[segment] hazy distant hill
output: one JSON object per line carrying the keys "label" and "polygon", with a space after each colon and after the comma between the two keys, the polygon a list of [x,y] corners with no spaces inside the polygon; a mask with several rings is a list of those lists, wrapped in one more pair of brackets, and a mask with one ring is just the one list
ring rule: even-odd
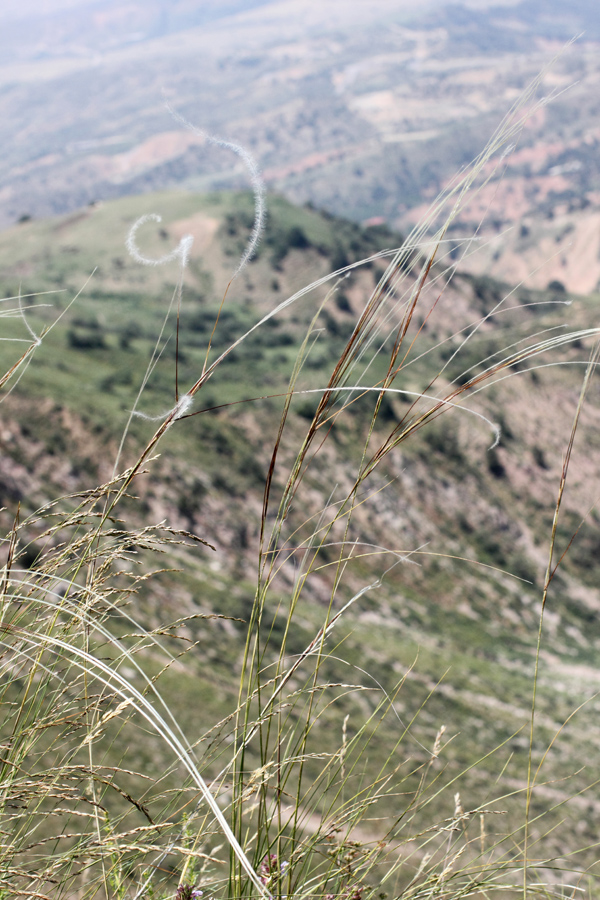
{"label": "hazy distant hill", "polygon": [[[537,226],[552,216],[567,216],[562,225],[576,228],[578,209],[597,210],[600,196],[594,161],[598,134],[596,11],[594,6],[528,3],[447,5],[420,7],[418,20],[412,4],[383,0],[368,5],[306,0],[274,0],[268,3],[156,3],[88,3],[71,6],[3,6],[5,22],[0,35],[0,134],[4,149],[0,170],[0,223],[7,225],[25,215],[40,216],[66,212],[90,201],[176,186],[197,190],[246,187],[245,174],[228,154],[208,148],[171,118],[164,106],[164,97],[202,129],[244,144],[254,155],[269,185],[297,202],[307,201],[361,221],[375,217],[404,228],[459,168],[476,155],[523,88],[576,32],[585,31],[576,49],[567,49],[542,80],[539,95],[560,94],[546,109],[525,124],[518,146],[526,155],[516,168],[508,161],[502,187],[485,201],[490,214],[481,236],[494,236],[500,271],[541,287],[556,279],[577,290],[592,290],[600,274],[578,277],[590,269],[567,241],[560,249],[562,272],[541,267],[549,251],[534,248]],[[496,240],[498,231],[525,220],[530,236],[526,272],[513,267],[515,252]]]}

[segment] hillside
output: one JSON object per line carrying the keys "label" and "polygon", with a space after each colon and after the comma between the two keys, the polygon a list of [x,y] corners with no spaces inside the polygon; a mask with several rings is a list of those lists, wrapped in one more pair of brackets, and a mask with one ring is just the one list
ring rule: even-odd
{"label": "hillside", "polygon": [[[134,614],[150,629],[190,616],[228,616],[181,624],[164,640],[191,641],[190,650],[161,677],[162,692],[192,742],[234,710],[246,628],[260,574],[270,553],[274,562],[265,601],[265,666],[283,649],[290,659],[308,647],[330,602],[334,615],[355,598],[337,622],[320,675],[336,694],[315,725],[316,748],[334,751],[343,730],[358,733],[386,692],[396,698],[365,763],[367,774],[381,767],[409,722],[410,738],[400,751],[408,766],[427,758],[442,724],[447,732],[436,770],[439,786],[458,777],[463,806],[471,811],[506,795],[488,829],[500,835],[518,827],[524,802],[532,677],[542,589],[561,470],[595,329],[596,298],[520,289],[434,264],[412,319],[405,316],[419,276],[419,257],[414,251],[386,278],[362,343],[354,343],[354,329],[385,274],[388,257],[374,259],[285,306],[227,355],[194,399],[191,416],[174,423],[124,502],[115,528],[138,528],[165,522],[181,539],[158,564],[168,570],[139,585]],[[0,266],[5,326],[0,353],[5,371],[36,335],[43,338],[17,383],[8,381],[2,407],[0,497],[5,532],[18,514],[25,523],[18,563],[34,572],[44,556],[57,551],[57,536],[45,534],[48,518],[73,507],[73,498],[38,516],[34,510],[62,495],[90,489],[112,477],[119,444],[155,347],[159,350],[137,408],[148,416],[162,416],[187,389],[210,361],[281,302],[325,275],[400,244],[401,237],[381,226],[368,228],[271,196],[266,231],[256,257],[223,296],[252,226],[252,198],[245,194],[171,192],[93,204],[61,218],[23,222],[0,234]],[[598,414],[595,382],[582,412],[557,533],[556,560],[570,546],[550,589],[541,654],[534,756],[537,762],[550,744],[534,799],[536,854],[559,864],[583,846],[577,865],[593,864],[598,795],[592,766],[599,735],[597,644],[600,634],[597,548],[600,544],[600,518],[593,507],[599,488]],[[164,221],[144,224],[137,237],[147,256],[166,253],[188,232],[195,240],[183,290],[177,344],[176,307],[169,306],[178,277],[178,264],[143,268],[128,256],[124,241],[134,220],[158,212]],[[262,527],[279,523],[275,541],[258,561],[264,489],[289,380],[300,354],[303,360],[273,470],[270,505]],[[158,742],[132,748],[116,737],[113,751],[156,773],[168,764]],[[117,471],[133,464],[158,423],[132,418]],[[453,787],[417,817],[415,827],[428,827],[453,815]],[[309,437],[298,483],[283,519],[274,518],[297,453]],[[339,359],[348,360],[347,374],[331,393],[325,415],[317,407]],[[124,572],[157,567],[141,546],[119,563]],[[398,331],[407,326],[386,395],[380,397]],[[302,601],[294,629],[287,634],[285,610],[302,585]],[[431,398],[450,396],[463,410],[445,405],[430,416]],[[220,763],[208,741],[205,766],[212,773]],[[557,338],[542,357],[533,349],[544,339]],[[394,796],[381,799],[382,815],[394,808]],[[158,664],[151,651],[144,665],[151,671]],[[117,617],[113,625],[119,635],[127,628]],[[213,545],[196,545],[183,531]]]}
{"label": "hillside", "polygon": [[[488,210],[480,235],[491,243],[489,251],[471,260],[471,271],[492,273],[539,289],[558,279],[570,290],[586,293],[595,289],[600,273],[597,260],[598,171],[598,13],[594,4],[546,2],[408,3],[390,0],[365,5],[305,0],[246,3],[130,2],[125,9],[112,0],[94,3],[48,4],[32,16],[30,4],[7,7],[0,42],[0,131],[5,149],[0,166],[0,225],[7,226],[25,215],[48,216],[76,210],[89,202],[185,186],[194,191],[246,188],[245,174],[234,157],[181,128],[165,108],[164,99],[202,130],[249,147],[272,190],[359,221],[378,218],[405,230],[460,167],[474,158],[523,91],[541,73],[538,95],[552,101],[525,120],[513,154],[508,156],[501,186],[495,178],[465,227],[477,224]],[[584,207],[587,218],[583,248],[577,215]],[[565,46],[578,34],[577,46]]]}

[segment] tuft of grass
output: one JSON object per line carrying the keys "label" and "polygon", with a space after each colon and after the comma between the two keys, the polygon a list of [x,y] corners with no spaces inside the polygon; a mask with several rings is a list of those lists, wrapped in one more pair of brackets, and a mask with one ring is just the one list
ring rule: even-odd
{"label": "tuft of grass", "polygon": [[[339,267],[228,333],[228,282],[218,307],[189,322],[183,305],[185,272],[193,265],[188,238],[152,261],[137,245],[148,215],[130,227],[128,247],[139,263],[176,261],[181,268],[162,330],[151,348],[143,323],[133,319],[128,341],[147,339],[151,354],[117,452],[112,477],[93,490],[64,497],[15,522],[6,537],[0,608],[2,842],[0,848],[0,895],[62,898],[324,898],[328,900],[449,897],[550,893],[558,855],[545,854],[543,771],[546,757],[574,714],[552,735],[537,716],[538,673],[547,596],[566,552],[555,547],[570,459],[584,399],[599,356],[594,343],[567,445],[549,541],[549,562],[542,590],[527,742],[528,771],[524,784],[489,787],[487,800],[470,808],[461,795],[460,776],[488,763],[489,751],[475,763],[458,760],[458,773],[446,778],[445,766],[455,748],[453,736],[438,720],[429,746],[414,738],[414,721],[429,714],[445,682],[426,684],[407,717],[402,705],[412,673],[366,671],[344,654],[352,611],[428,550],[372,545],[354,535],[353,522],[362,505],[385,494],[386,484],[377,479],[385,461],[423,429],[429,429],[428,455],[448,450],[459,473],[466,465],[450,421],[463,412],[473,417],[495,450],[502,430],[470,399],[509,376],[540,366],[576,342],[597,341],[599,329],[510,336],[501,351],[476,343],[514,301],[513,292],[493,296],[487,283],[479,284],[480,316],[439,339],[425,337],[456,272],[444,240],[455,217],[501,165],[503,149],[516,140],[528,114],[548,101],[535,101],[536,82],[513,109],[482,153],[434,205],[430,217],[395,250],[375,252],[365,260],[338,259]],[[225,614],[196,614],[149,627],[135,612],[153,574],[138,562],[163,552],[169,560],[204,540],[162,525],[129,529],[119,516],[157,454],[194,415],[209,418],[215,399],[201,405],[218,373],[298,304],[302,298],[325,285],[327,292],[295,351],[267,462],[252,596]],[[183,704],[211,701],[211,685],[220,677],[217,659],[195,659],[196,643],[183,628],[204,615],[234,632],[238,689],[214,726],[192,743],[161,688],[175,682]],[[37,331],[19,294],[3,308],[22,344],[0,384],[8,393],[51,339],[64,312]],[[134,463],[121,465],[153,371],[165,354],[164,333],[174,320],[176,336],[170,366],[171,404],[140,416],[151,431]],[[367,420],[351,476],[328,470],[328,450],[347,420],[361,408]],[[331,310],[347,275],[383,259],[385,265],[361,313],[344,325],[350,302]],[[250,225],[252,232],[232,277],[240,276],[257,246],[262,220],[262,190],[254,164],[255,217],[229,220],[232,239]],[[268,247],[278,266],[294,248],[316,246],[308,223],[292,225]],[[103,352],[109,340],[96,320],[81,320],[68,336],[73,349]],[[309,364],[317,334],[324,327],[336,349],[326,378]],[[188,378],[179,341],[186,326],[197,332],[199,355]],[[186,697],[185,665],[199,665],[205,677],[205,697]],[[314,509],[310,500],[316,483],[332,485],[326,504]],[[521,820],[504,831],[497,821],[520,802]],[[494,569],[505,550],[488,540],[485,550]],[[128,380],[115,374],[106,392],[129,391]],[[567,861],[557,883],[584,876]],[[492,456],[493,475],[501,482],[501,460]],[[519,725],[503,745],[524,738]],[[374,579],[368,565],[375,556],[381,573]],[[415,371],[426,375],[418,390],[411,380]]]}

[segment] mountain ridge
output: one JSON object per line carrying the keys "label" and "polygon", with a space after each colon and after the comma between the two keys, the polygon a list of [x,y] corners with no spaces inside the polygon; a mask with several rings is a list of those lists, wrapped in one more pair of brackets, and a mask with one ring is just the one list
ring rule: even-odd
{"label": "mountain ridge", "polygon": [[[545,34],[538,18],[519,4],[509,5],[511,21],[499,16],[502,6],[484,4],[460,14],[474,26],[465,30],[450,7],[434,22],[406,17],[404,10],[386,0],[359,29],[348,19],[334,22],[331,4],[320,9],[317,29],[310,30],[307,16],[282,14],[292,8],[274,3],[205,28],[187,28],[173,35],[146,39],[143,25],[122,22],[122,42],[99,50],[87,25],[68,52],[57,35],[35,51],[33,37],[9,41],[37,58],[11,62],[5,52],[0,72],[5,153],[0,172],[0,222],[5,226],[25,215],[44,216],[75,210],[87,202],[177,186],[197,190],[244,188],[245,174],[228,155],[207,146],[173,122],[163,104],[163,89],[171,105],[202,130],[246,146],[266,175],[270,189],[300,203],[307,201],[362,222],[377,217],[405,231],[457,171],[473,159],[522,92],[542,71],[539,92],[553,101],[524,123],[515,158],[491,185],[488,222],[466,221],[494,243],[496,271],[541,288],[536,272],[548,255],[546,236],[535,232],[553,217],[571,226],[584,205],[592,215],[598,206],[595,158],[597,50],[593,27],[574,49]],[[589,290],[596,285],[577,282],[583,266],[579,247],[562,240],[559,259],[566,258],[565,270],[548,278],[562,280],[570,290]],[[530,231],[527,271],[518,268],[518,257],[526,248],[498,235],[524,224]],[[523,153],[538,150],[538,158],[523,163]],[[492,43],[481,51],[481,34]]]}

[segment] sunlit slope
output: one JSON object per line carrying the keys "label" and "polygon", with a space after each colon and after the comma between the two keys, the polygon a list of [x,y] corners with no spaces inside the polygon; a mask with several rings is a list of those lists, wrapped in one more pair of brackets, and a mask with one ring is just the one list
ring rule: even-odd
{"label": "sunlit slope", "polygon": [[[376,467],[357,496],[352,518],[334,527],[304,592],[301,621],[289,639],[288,653],[301,653],[310,644],[340,568],[335,548],[341,532],[353,546],[335,608],[356,596],[329,639],[335,652],[323,677],[360,687],[339,702],[356,721],[376,698],[406,676],[388,734],[417,717],[413,734],[430,748],[442,723],[455,738],[444,753],[451,777],[500,744],[503,748],[464,780],[470,806],[484,801],[503,766],[511,791],[523,786],[527,726],[542,586],[561,470],[593,335],[584,331],[543,357],[526,348],[594,325],[596,299],[512,290],[492,280],[445,272],[442,251],[411,323],[397,371],[368,440],[371,419],[408,295],[417,282],[418,265],[373,327],[374,339],[352,370],[306,469],[282,539],[291,552],[274,579],[268,617],[272,648],[283,640],[280,621],[316,531],[335,514],[336,501],[350,490],[361,459],[373,456],[397,424],[416,420],[431,396],[441,396],[453,386],[471,386],[448,410],[412,433]],[[87,208],[62,219],[24,222],[0,236],[2,288],[5,300],[5,338],[1,350],[5,369],[35,338],[42,338],[24,375],[2,404],[2,501],[7,525],[20,502],[23,513],[52,498],[110,478],[121,436],[134,408],[153,418],[166,413],[208,365],[279,303],[329,273],[398,244],[400,237],[380,229],[366,229],[271,197],[268,224],[256,260],[226,289],[253,224],[249,195],[190,195],[173,193],[120,200]],[[201,621],[187,627],[195,649],[165,675],[165,689],[188,730],[199,733],[235,701],[235,676],[254,593],[264,487],[289,379],[300,356],[303,360],[272,479],[275,503],[323,391],[388,263],[383,257],[327,282],[285,307],[231,351],[193,401],[195,416],[177,422],[136,486],[140,501],[129,500],[124,512],[136,524],[160,521],[198,535],[217,548],[176,546],[165,562],[182,570],[150,582],[138,602],[150,624],[197,613],[230,615],[235,621]],[[597,548],[600,544],[599,521],[591,511],[556,576],[548,599],[540,678],[540,723],[534,748],[540,753],[559,734],[545,765],[553,783],[549,805],[559,804],[595,778],[586,767],[597,747],[598,627]],[[558,530],[558,560],[599,492],[596,389],[593,383],[581,417]],[[178,261],[159,267],[140,266],[128,256],[124,243],[134,221],[151,212],[163,217],[140,228],[135,239],[147,257],[164,255],[188,233],[195,237],[177,319]],[[134,416],[119,466],[130,465],[157,424]],[[34,530],[24,561],[31,566],[42,547]],[[585,700],[585,707],[561,733],[562,722]],[[493,385],[479,391],[491,366]]]}

